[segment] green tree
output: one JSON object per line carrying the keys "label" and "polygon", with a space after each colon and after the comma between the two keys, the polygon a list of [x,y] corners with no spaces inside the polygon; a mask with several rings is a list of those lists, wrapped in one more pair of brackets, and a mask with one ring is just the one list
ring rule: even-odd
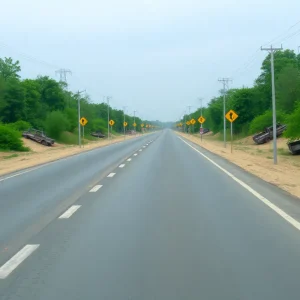
{"label": "green tree", "polygon": [[277,98],[276,96],[277,105],[278,109],[280,109],[290,114],[295,108],[297,101],[300,100],[300,74],[298,68],[294,66],[289,65],[283,69],[279,75],[276,85]]}
{"label": "green tree", "polygon": [[19,64],[19,61],[15,61],[15,63],[10,57],[8,58],[6,57],[3,59],[0,58],[0,76],[2,76],[5,80],[10,79],[19,79],[20,76],[18,74],[21,70],[21,68]]}

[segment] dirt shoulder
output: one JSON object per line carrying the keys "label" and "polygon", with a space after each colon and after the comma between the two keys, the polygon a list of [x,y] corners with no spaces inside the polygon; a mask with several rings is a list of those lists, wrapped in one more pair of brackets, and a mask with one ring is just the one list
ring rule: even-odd
{"label": "dirt shoulder", "polygon": [[[124,141],[124,136],[116,137],[112,140],[101,139],[98,141],[89,142],[88,144],[84,145],[84,148],[80,148],[75,145],[71,145],[55,144],[51,147],[47,147],[30,140],[24,139],[23,140],[25,146],[30,148],[32,150],[29,152],[0,152],[0,175],[4,175],[13,172],[23,169],[36,166],[45,163],[53,161],[76,154],[87,151],[93,149],[103,147],[115,143]],[[136,136],[126,136],[126,140],[134,138]]]}
{"label": "dirt shoulder", "polygon": [[231,153],[230,147],[230,143],[227,144],[227,148],[224,148],[223,143],[212,136],[203,136],[202,143],[199,136],[193,136],[182,133],[176,133],[212,152],[223,157],[242,168],[268,182],[276,185],[293,195],[300,198],[300,156],[294,156],[289,154],[285,139],[282,138],[278,139],[278,164],[274,166],[272,153],[273,149],[273,142],[259,146],[253,143],[251,136],[234,142],[233,147],[233,153]]}

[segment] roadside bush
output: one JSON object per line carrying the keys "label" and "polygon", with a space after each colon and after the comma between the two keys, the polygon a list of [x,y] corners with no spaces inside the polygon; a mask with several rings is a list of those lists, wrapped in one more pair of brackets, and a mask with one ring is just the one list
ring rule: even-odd
{"label": "roadside bush", "polygon": [[17,121],[18,122],[8,124],[10,127],[18,131],[23,131],[28,129],[32,127],[30,123],[22,120],[21,120]]}
{"label": "roadside bush", "polygon": [[69,127],[69,124],[64,115],[61,111],[51,111],[53,112],[49,113],[47,117],[45,122],[45,126],[46,134],[50,137],[56,139],[60,139],[61,134]]}
{"label": "roadside bush", "polygon": [[286,137],[292,140],[295,140],[300,139],[300,102],[292,114],[288,116],[287,121],[287,129],[284,135]]}
{"label": "roadside bush", "polygon": [[29,148],[23,146],[23,143],[21,139],[21,134],[16,130],[7,125],[0,124],[0,149],[3,150],[25,151],[29,151]]}
{"label": "roadside bush", "polygon": [[[265,112],[265,113],[254,118],[250,124],[249,132],[252,134],[257,133],[262,131],[267,127],[272,126],[273,123],[272,118],[272,112],[273,111],[269,110]],[[287,119],[287,117],[283,112],[279,111],[277,111],[277,123],[285,123]]]}

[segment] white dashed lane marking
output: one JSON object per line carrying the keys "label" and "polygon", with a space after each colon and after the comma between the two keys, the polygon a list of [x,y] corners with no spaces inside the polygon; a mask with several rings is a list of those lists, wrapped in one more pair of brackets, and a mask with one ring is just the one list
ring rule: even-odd
{"label": "white dashed lane marking", "polygon": [[133,159],[130,158],[126,160],[128,161],[129,162]]}
{"label": "white dashed lane marking", "polygon": [[137,156],[139,154],[135,153],[134,156]]}
{"label": "white dashed lane marking", "polygon": [[0,268],[0,279],[4,279],[15,269],[28,257],[40,246],[38,245],[26,245],[8,261]]}
{"label": "white dashed lane marking", "polygon": [[138,150],[141,152],[142,150],[143,149]]}
{"label": "white dashed lane marking", "polygon": [[90,191],[91,192],[97,192],[101,187],[102,189],[102,185],[97,185],[93,187]]}
{"label": "white dashed lane marking", "polygon": [[114,177],[116,173],[110,173],[107,177],[111,178]]}
{"label": "white dashed lane marking", "polygon": [[124,168],[125,166],[125,164],[122,164],[118,167],[120,168]]}
{"label": "white dashed lane marking", "polygon": [[60,219],[66,219],[71,217],[81,206],[82,205],[74,205],[72,206],[64,213],[58,218]]}

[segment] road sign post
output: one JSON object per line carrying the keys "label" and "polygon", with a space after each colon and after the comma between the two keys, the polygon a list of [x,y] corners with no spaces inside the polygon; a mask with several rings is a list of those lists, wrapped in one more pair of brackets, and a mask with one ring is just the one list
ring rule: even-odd
{"label": "road sign post", "polygon": [[233,123],[238,117],[237,113],[235,111],[231,110],[230,111],[229,110],[225,116],[227,120],[231,123],[231,154],[233,151]]}
{"label": "road sign post", "polygon": [[[82,142],[84,148],[84,129],[85,125],[89,122],[88,121],[86,118],[82,117],[82,119],[81,117],[79,121],[80,123],[83,128],[83,141]],[[80,135],[80,132],[79,133]]]}
{"label": "road sign post", "polygon": [[206,120],[202,115],[198,118],[198,122],[201,124],[200,131],[201,140],[202,142],[203,128],[203,124]]}

